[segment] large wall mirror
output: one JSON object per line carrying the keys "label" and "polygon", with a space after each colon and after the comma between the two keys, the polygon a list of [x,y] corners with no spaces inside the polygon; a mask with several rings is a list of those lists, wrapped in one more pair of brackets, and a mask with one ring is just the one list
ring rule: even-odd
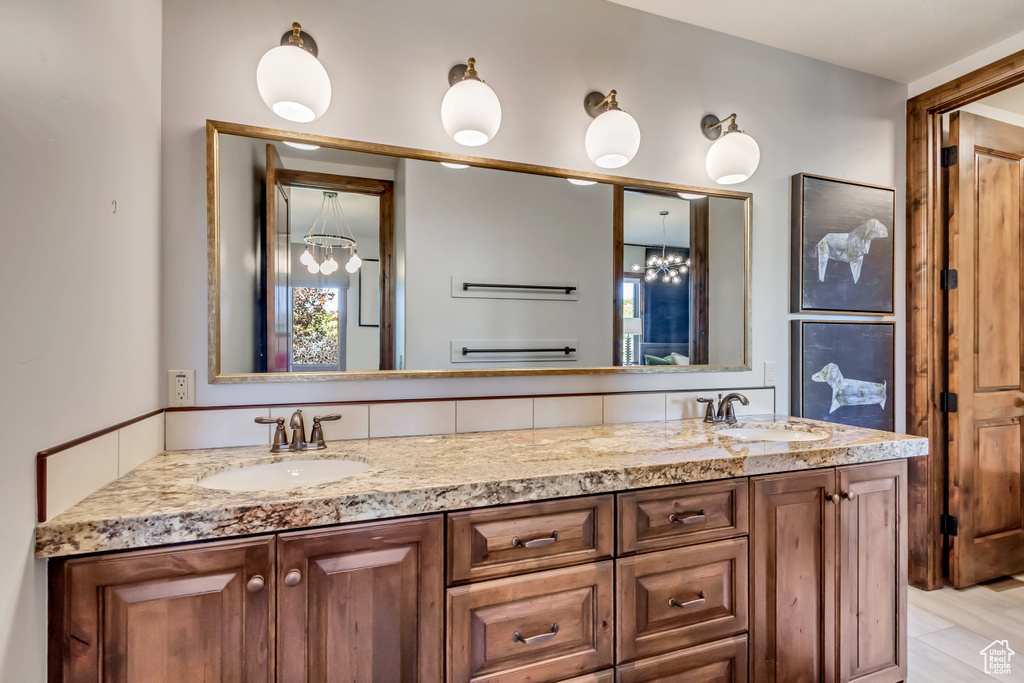
{"label": "large wall mirror", "polygon": [[697,188],[380,145],[210,121],[208,127],[210,378],[213,383],[504,375],[692,372],[750,369],[750,310],[751,194]]}

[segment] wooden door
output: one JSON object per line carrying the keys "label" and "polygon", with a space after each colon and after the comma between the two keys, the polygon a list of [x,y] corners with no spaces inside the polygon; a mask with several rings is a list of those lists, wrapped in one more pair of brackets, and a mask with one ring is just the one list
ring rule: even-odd
{"label": "wooden door", "polygon": [[354,683],[440,682],[443,657],[443,518],[435,517],[372,523],[325,530],[280,534],[278,547],[279,615],[278,681],[313,683],[344,681]]}
{"label": "wooden door", "polygon": [[949,267],[958,273],[958,287],[949,292],[949,391],[958,396],[958,411],[949,415],[949,514],[957,519],[957,534],[949,537],[950,580],[958,588],[1024,570],[1024,507],[1021,482],[1024,457],[1024,360],[1024,325],[1022,321],[1022,269],[1024,265],[1024,204],[1022,200],[1024,165],[1024,129],[958,111],[951,116],[950,143],[957,146],[958,163],[949,172]]}
{"label": "wooden door", "polygon": [[66,683],[164,683],[168,681],[199,681],[205,683],[268,683],[274,679],[274,612],[273,537],[211,543],[186,549],[148,550],[53,563],[51,601],[51,680]]}
{"label": "wooden door", "polygon": [[836,606],[836,512],[834,499],[836,474],[833,469],[753,478],[751,581],[751,664],[753,679],[761,683],[832,683],[836,680],[835,643]]}
{"label": "wooden door", "polygon": [[896,683],[906,679],[907,592],[906,461],[899,460],[839,468],[839,629],[837,639],[839,646],[839,678],[842,683],[853,681],[864,683]]}
{"label": "wooden door", "polygon": [[266,258],[264,278],[266,285],[267,372],[288,372],[291,366],[292,318],[292,296],[290,284],[290,188],[281,182],[280,176],[284,168],[275,144],[266,144],[266,177],[265,190],[266,216],[264,237]]}

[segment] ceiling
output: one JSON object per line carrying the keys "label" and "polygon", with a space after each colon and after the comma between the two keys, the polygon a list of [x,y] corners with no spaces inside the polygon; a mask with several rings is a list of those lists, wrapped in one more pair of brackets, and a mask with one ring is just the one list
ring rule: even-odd
{"label": "ceiling", "polygon": [[689,213],[689,202],[681,198],[626,191],[624,203],[624,242],[629,244],[650,245],[663,245],[662,219],[658,212],[664,210],[670,212],[665,218],[666,243],[670,245],[684,248],[689,246],[690,240]]}
{"label": "ceiling", "polygon": [[1011,88],[985,98],[979,101],[980,103],[1017,114],[1024,115],[1024,85],[1019,85]]}
{"label": "ceiling", "polygon": [[731,0],[725,4],[703,0],[609,0],[612,2],[904,83],[909,83],[1003,40],[1024,30],[1024,2],[1020,0],[806,0]]}
{"label": "ceiling", "polygon": [[[338,198],[347,224],[358,242],[369,240],[375,243],[378,239],[379,198],[375,195],[370,195],[340,192]],[[324,200],[323,190],[293,187],[290,192],[291,242],[301,244]],[[335,231],[337,222],[331,217],[328,221],[328,227],[331,232]]]}

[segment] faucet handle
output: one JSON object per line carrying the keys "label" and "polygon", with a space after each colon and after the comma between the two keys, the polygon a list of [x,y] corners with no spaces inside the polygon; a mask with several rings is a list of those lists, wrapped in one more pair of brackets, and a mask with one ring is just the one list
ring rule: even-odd
{"label": "faucet handle", "polygon": [[707,405],[704,418],[704,422],[709,423],[715,423],[714,414],[714,409],[715,399],[706,397],[697,397],[696,400],[699,403],[706,403]]}
{"label": "faucet handle", "polygon": [[276,419],[272,418],[256,417],[253,422],[260,424],[277,424],[272,443],[271,452],[277,452],[288,447],[288,440],[285,428],[285,420],[282,416]]}
{"label": "faucet handle", "polygon": [[326,447],[322,424],[323,421],[329,421],[340,420],[342,416],[338,413],[325,416],[314,416],[309,440],[310,444],[314,444],[317,450],[325,449]]}

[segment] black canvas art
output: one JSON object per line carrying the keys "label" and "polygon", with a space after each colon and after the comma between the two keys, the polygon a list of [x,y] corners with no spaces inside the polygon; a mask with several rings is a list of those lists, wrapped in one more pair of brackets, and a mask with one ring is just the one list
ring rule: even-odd
{"label": "black canvas art", "polygon": [[793,176],[793,243],[793,312],[838,312],[876,314],[892,314],[894,310],[894,212],[895,192],[891,189],[803,174]]}
{"label": "black canvas art", "polygon": [[894,341],[894,325],[889,323],[828,322],[792,321],[793,377],[791,390],[793,414],[807,418],[890,431],[895,430],[894,392],[895,388]]}

